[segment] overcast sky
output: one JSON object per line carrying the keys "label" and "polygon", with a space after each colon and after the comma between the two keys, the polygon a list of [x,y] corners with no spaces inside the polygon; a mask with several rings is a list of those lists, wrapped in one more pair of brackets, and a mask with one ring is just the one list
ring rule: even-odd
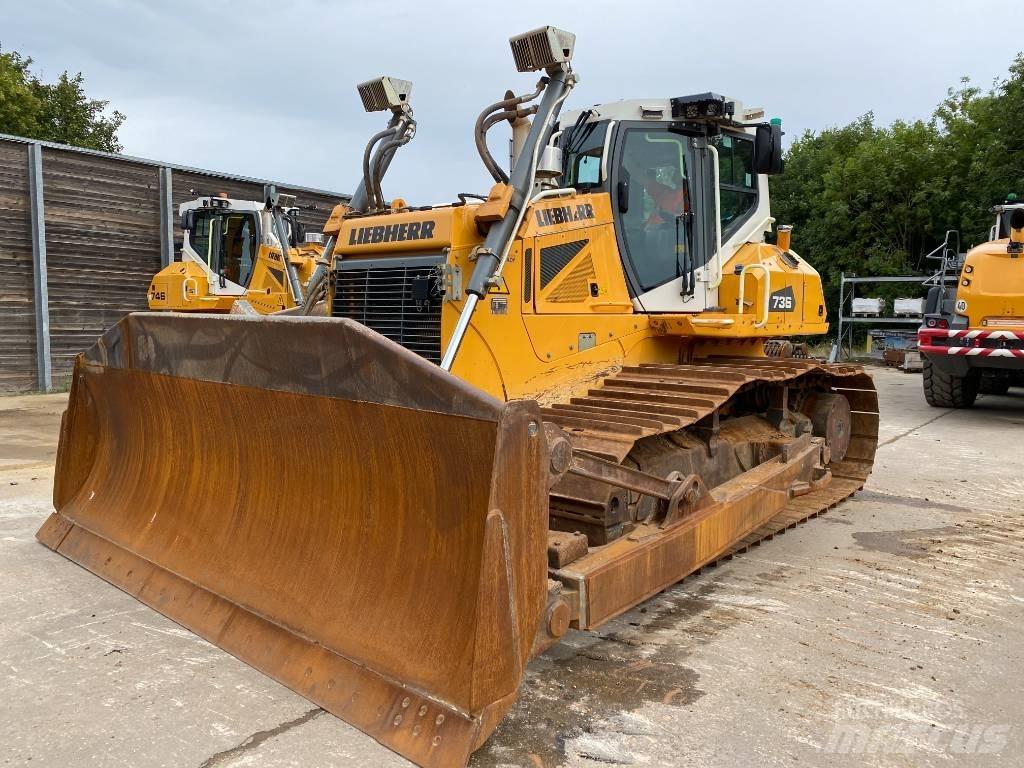
{"label": "overcast sky", "polygon": [[[83,72],[90,96],[107,99],[128,118],[119,135],[127,154],[344,192],[355,188],[366,138],[383,126],[383,116],[363,113],[354,84],[384,73],[412,80],[419,134],[396,160],[385,183],[386,197],[402,195],[417,203],[447,201],[460,191],[485,192],[491,183],[474,150],[471,127],[481,108],[501,97],[506,89],[530,90],[537,77],[515,73],[506,37],[547,23],[577,33],[575,64],[581,82],[567,103],[568,108],[619,99],[718,91],[781,117],[788,136],[847,122],[871,109],[882,124],[898,118],[925,118],[962,75],[987,88],[1024,48],[1024,4],[1018,0],[851,0],[843,3],[808,0],[697,3],[686,0],[573,0],[561,3],[394,0],[390,3],[315,0],[224,2],[199,1],[37,0],[0,3],[0,47],[32,56],[44,79],[55,79],[64,69]],[[492,131],[495,155],[505,157],[507,135],[502,126]]]}

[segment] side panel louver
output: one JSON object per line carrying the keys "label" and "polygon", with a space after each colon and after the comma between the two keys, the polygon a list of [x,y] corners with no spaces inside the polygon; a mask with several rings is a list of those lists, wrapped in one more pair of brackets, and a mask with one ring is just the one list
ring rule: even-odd
{"label": "side panel louver", "polygon": [[532,300],[533,270],[533,248],[526,248],[524,254],[524,270],[523,281],[524,303],[529,304]]}
{"label": "side panel louver", "polygon": [[546,247],[540,249],[540,268],[541,272],[539,289],[543,290],[578,254],[588,244],[589,240],[585,239]]}

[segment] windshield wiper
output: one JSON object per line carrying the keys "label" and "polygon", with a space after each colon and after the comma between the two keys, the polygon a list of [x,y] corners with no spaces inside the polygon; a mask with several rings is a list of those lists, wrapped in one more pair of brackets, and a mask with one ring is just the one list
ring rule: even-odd
{"label": "windshield wiper", "polygon": [[[688,211],[675,216],[675,253],[678,273],[682,280],[680,295],[687,299],[692,298],[695,291],[695,283],[692,250],[692,239],[690,235],[692,227],[692,212]],[[681,221],[685,234],[686,244],[681,251],[680,232],[680,227]]]}

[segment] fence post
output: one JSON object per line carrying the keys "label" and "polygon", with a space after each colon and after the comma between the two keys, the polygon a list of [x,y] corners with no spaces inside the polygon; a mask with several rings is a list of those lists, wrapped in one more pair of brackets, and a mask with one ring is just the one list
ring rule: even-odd
{"label": "fence post", "polygon": [[167,167],[159,167],[160,225],[161,263],[162,268],[169,266],[174,261],[174,225],[172,187],[172,169]]}
{"label": "fence post", "polygon": [[28,144],[28,168],[30,195],[35,319],[37,367],[37,387],[43,391],[50,391],[52,387],[52,368],[50,342],[50,326],[48,300],[47,267],[45,229],[45,212],[43,182],[42,147],[39,143]]}

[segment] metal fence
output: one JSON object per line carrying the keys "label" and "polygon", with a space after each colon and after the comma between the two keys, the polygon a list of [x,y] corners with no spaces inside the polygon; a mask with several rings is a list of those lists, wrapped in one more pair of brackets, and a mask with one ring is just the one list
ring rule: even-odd
{"label": "metal fence", "polygon": [[88,347],[97,336],[128,312],[147,308],[146,290],[152,275],[171,261],[182,239],[177,213],[178,205],[198,194],[226,192],[231,198],[261,200],[264,184],[275,183],[281,191],[295,195],[301,218],[311,229],[322,227],[334,205],[348,195],[149,160],[0,135],[0,391],[48,390],[66,385],[76,355]]}

